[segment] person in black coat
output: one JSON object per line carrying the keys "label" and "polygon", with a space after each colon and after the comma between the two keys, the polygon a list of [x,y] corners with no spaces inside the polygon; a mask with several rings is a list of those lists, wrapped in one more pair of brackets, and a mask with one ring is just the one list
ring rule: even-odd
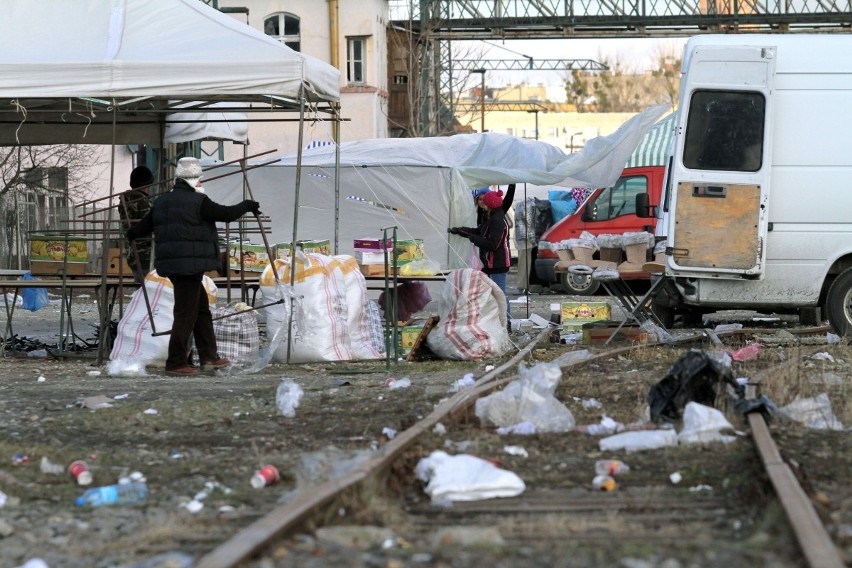
{"label": "person in black coat", "polygon": [[154,233],[155,267],[159,275],[169,278],[174,290],[174,322],[170,337],[165,368],[168,374],[182,376],[198,374],[199,368],[192,365],[188,358],[191,337],[194,332],[201,368],[219,368],[231,365],[227,358],[219,357],[206,290],[203,285],[204,272],[220,269],[222,264],[216,222],[232,222],[248,212],[259,214],[259,202],[246,200],[236,205],[226,206],[215,203],[204,194],[201,185],[202,168],[197,158],[180,158],[176,170],[176,181],[172,191],[157,198],[148,213],[128,230],[127,237],[131,241]]}
{"label": "person in black coat", "polygon": [[[451,227],[447,232],[467,238],[479,249],[479,256],[483,265],[482,269],[506,295],[507,276],[511,265],[511,260],[508,240],[509,228],[504,207],[511,208],[511,199],[504,199],[501,190],[486,192],[477,197],[477,206],[482,212],[481,221],[476,228],[468,227]],[[506,313],[511,320],[509,307],[507,300]],[[510,186],[513,194],[515,186]]]}

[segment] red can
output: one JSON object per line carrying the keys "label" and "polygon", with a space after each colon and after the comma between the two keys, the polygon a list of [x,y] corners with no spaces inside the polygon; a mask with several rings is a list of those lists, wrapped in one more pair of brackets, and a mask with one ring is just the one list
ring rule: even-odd
{"label": "red can", "polygon": [[266,465],[255,472],[251,479],[251,485],[256,489],[260,489],[266,486],[275,484],[280,478],[279,472],[275,466],[271,465]]}
{"label": "red can", "polygon": [[69,465],[68,470],[69,475],[75,479],[79,485],[91,485],[93,478],[86,462],[82,460],[76,460]]}

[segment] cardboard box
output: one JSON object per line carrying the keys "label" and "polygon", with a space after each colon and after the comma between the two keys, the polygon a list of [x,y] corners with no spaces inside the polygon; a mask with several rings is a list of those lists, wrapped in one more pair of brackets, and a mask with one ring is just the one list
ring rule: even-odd
{"label": "cardboard box", "polygon": [[397,254],[398,264],[403,264],[403,261],[409,262],[415,260],[422,260],[425,256],[423,239],[414,239],[412,240],[397,240],[396,250]]}
{"label": "cardboard box", "polygon": [[[30,271],[33,276],[62,276],[64,261],[30,261]],[[82,275],[86,274],[87,263],[75,262],[67,262],[66,274],[71,275]]]}
{"label": "cardboard box", "polygon": [[326,240],[301,240],[296,243],[299,248],[306,254],[311,253],[329,256],[331,255],[331,249],[330,242],[327,238]]}
{"label": "cardboard box", "polygon": [[399,329],[399,335],[400,355],[405,356],[410,352],[423,329],[425,324],[416,325],[406,326]]}
{"label": "cardboard box", "polygon": [[107,256],[107,274],[112,275],[132,275],[132,271],[129,266],[126,257],[122,252],[120,248],[109,248]]}
{"label": "cardboard box", "polygon": [[[353,244],[353,248],[357,251],[360,249],[364,251],[372,251],[383,252],[382,239],[376,238],[362,238],[360,239],[354,239]],[[386,239],[384,249],[388,250],[392,249],[393,245],[392,239]]]}
{"label": "cardboard box", "polygon": [[87,243],[85,239],[75,238],[70,238],[66,239],[60,236],[40,236],[34,235],[30,237],[30,254],[29,259],[32,261],[62,261],[67,256],[69,262],[80,263],[87,263],[89,259]]}
{"label": "cardboard box", "polygon": [[[621,322],[605,320],[583,324],[582,329],[583,339],[583,343],[587,345],[594,344],[601,344],[605,343],[612,337],[612,341],[624,342],[624,341],[645,343],[650,340],[650,336],[638,326],[625,324],[619,330],[618,327]],[[617,328],[618,332],[613,335]]]}
{"label": "cardboard box", "polygon": [[[365,252],[355,251],[354,256],[358,263],[367,265],[372,264],[378,264],[385,265],[385,252]],[[393,264],[393,251],[388,251],[388,257],[387,255],[388,264]]]}
{"label": "cardboard box", "polygon": [[[235,270],[243,270],[247,272],[263,272],[270,263],[268,252],[264,245],[256,245],[245,243],[241,245],[238,243],[230,243],[228,246],[228,252],[229,268]],[[242,268],[240,261],[240,251],[242,248]]]}
{"label": "cardboard box", "polygon": [[611,305],[607,302],[562,302],[561,307],[561,319],[564,331],[577,331],[581,329],[583,324],[593,322],[604,320],[609,320],[611,317]]}
{"label": "cardboard box", "polygon": [[[363,275],[368,276],[384,276],[386,273],[384,264],[359,264],[359,268]],[[392,274],[396,270],[394,269],[389,273]]]}

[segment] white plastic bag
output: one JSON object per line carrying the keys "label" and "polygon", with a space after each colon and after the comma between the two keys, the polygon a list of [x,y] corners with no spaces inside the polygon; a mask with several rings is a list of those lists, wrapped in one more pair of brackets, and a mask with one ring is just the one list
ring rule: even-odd
{"label": "white plastic bag", "polygon": [[524,422],[532,423],[538,432],[565,432],[574,429],[575,423],[573,415],[554,395],[561,378],[561,368],[551,363],[540,363],[531,368],[521,365],[518,380],[512,382],[503,390],[479,399],[475,402],[475,414],[485,425],[508,427]]}
{"label": "white plastic bag", "polygon": [[303,391],[301,387],[291,379],[284,378],[279,384],[276,393],[276,405],[280,414],[291,418],[295,416],[295,411],[298,407],[303,396]]}
{"label": "white plastic bag", "polygon": [[512,497],[521,494],[525,489],[525,483],[516,474],[499,468],[487,461],[476,457],[464,454],[452,456],[442,451],[434,451],[426,458],[421,459],[415,469],[416,477],[426,483],[425,491],[435,501],[445,500],[456,501],[472,501],[503,497]]}
{"label": "white plastic bag", "polygon": [[678,435],[678,443],[692,443],[721,442],[728,443],[734,441],[736,437],[722,434],[722,430],[734,430],[733,425],[727,420],[722,412],[714,408],[690,401],[685,407],[683,417],[683,428]]}

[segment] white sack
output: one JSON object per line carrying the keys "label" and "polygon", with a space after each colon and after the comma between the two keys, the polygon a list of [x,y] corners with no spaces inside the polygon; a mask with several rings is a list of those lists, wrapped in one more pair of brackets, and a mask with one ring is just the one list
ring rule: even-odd
{"label": "white sack", "polygon": [[469,269],[461,269],[450,272],[439,293],[437,307],[440,319],[437,325],[429,334],[426,339],[428,347],[438,356],[446,359],[471,360],[502,356],[510,347],[507,329],[506,302],[505,296],[496,284],[484,272]]}
{"label": "white sack", "polygon": [[[169,278],[160,277],[155,270],[146,275],[144,283],[153,316],[154,326],[152,327],[142,288],[137,289],[132,295],[129,303],[118,325],[117,334],[109,359],[128,363],[155,364],[164,364],[168,356],[168,347],[170,335],[152,336],[154,330],[158,333],[171,330],[173,326],[174,290]],[[217,299],[217,287],[211,278],[203,276],[203,284],[208,295],[208,301],[212,307]]]}
{"label": "white sack", "polygon": [[[274,361],[287,362],[289,341],[290,363],[306,363],[310,362],[352,360],[348,330],[345,280],[341,263],[325,255],[296,253],[295,258],[296,271],[291,291],[302,299],[294,311],[292,330],[289,329],[291,306],[289,301],[264,308],[268,337],[274,337],[280,332],[283,338],[273,355]],[[278,300],[278,287],[270,264],[260,277],[260,287],[265,304]],[[275,260],[275,268],[282,285],[291,286],[291,259],[282,260]]]}
{"label": "white sack", "polygon": [[471,501],[503,497],[512,497],[520,494],[526,489],[523,480],[514,473],[499,468],[485,460],[465,454],[451,456],[442,451],[434,451],[426,458],[421,459],[415,469],[416,477],[426,483],[425,492],[434,500]]}
{"label": "white sack", "polygon": [[812,429],[843,430],[843,425],[836,417],[833,412],[830,399],[826,393],[821,393],[815,397],[805,398],[797,397],[790,403],[779,409],[779,417],[798,422]]}

